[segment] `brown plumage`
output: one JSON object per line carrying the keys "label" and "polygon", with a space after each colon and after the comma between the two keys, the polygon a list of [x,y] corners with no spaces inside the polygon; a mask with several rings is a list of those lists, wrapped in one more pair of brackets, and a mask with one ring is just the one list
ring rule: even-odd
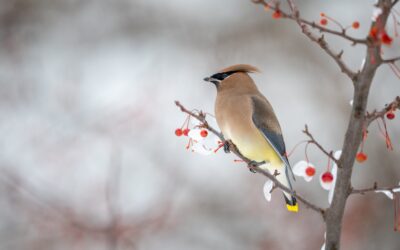
{"label": "brown plumage", "polygon": [[261,71],[257,68],[251,65],[245,64],[238,64],[236,65],[235,65],[222,69],[219,73],[234,71],[238,72],[242,72],[251,73],[259,72]]}
{"label": "brown plumage", "polygon": [[[269,170],[273,173],[276,170],[281,174],[277,176],[279,181],[291,188],[288,172],[290,166],[286,156],[284,143],[280,126],[272,107],[268,101],[259,91],[254,82],[248,74],[252,72],[258,72],[258,69],[250,65],[241,64],[231,66],[205,79],[215,84],[217,88],[217,96],[215,106],[216,119],[225,139],[230,139],[244,156],[254,161],[260,162],[265,161],[269,163],[262,165],[262,167]],[[285,197],[289,211],[297,211],[297,204],[295,199],[289,194],[285,193]]]}

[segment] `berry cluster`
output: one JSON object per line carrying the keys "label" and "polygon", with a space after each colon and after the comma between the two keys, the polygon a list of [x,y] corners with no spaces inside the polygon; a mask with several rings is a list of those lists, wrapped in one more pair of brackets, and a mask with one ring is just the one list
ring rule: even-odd
{"label": "berry cluster", "polygon": [[328,16],[324,13],[320,13],[320,18],[321,16],[319,23],[321,26],[325,26],[328,25],[328,21],[331,21],[341,28],[344,31],[348,29],[349,28],[358,29],[360,27],[360,23],[358,21],[354,21],[352,24],[352,25],[345,27],[339,22],[331,17]]}
{"label": "berry cluster", "polygon": [[201,123],[196,119],[192,119],[191,115],[188,115],[185,120],[181,127],[175,129],[175,135],[179,137],[184,136],[188,137],[188,142],[186,146],[186,150],[187,149],[200,154],[207,155],[212,153],[216,153],[219,148],[221,147],[219,142],[219,138],[208,130],[205,124]]}
{"label": "berry cluster", "polygon": [[[191,116],[189,114],[181,127],[176,129],[175,131],[175,135],[179,137],[183,135],[186,136],[188,136],[190,131],[192,131],[189,128],[189,124]],[[200,136],[204,138],[208,136],[208,131],[206,129],[202,129],[200,132]],[[199,125],[198,127],[200,127]]]}

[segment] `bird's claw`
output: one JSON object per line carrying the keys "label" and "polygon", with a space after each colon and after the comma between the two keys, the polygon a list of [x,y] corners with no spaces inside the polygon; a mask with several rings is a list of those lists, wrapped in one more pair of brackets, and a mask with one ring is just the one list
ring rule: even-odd
{"label": "bird's claw", "polygon": [[255,161],[251,161],[248,163],[248,167],[250,171],[250,172],[255,173],[256,173],[256,170],[254,170],[258,167],[259,163]]}
{"label": "bird's claw", "polygon": [[230,142],[229,141],[225,141],[223,145],[224,151],[226,153],[230,153]]}

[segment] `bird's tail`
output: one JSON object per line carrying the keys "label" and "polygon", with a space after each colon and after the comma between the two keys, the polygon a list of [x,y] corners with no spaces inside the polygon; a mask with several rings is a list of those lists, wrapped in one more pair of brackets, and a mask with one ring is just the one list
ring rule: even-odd
{"label": "bird's tail", "polygon": [[296,198],[294,196],[290,196],[290,198],[287,198],[286,193],[284,193],[284,197],[286,202],[287,210],[291,212],[298,212],[298,204]]}
{"label": "bird's tail", "polygon": [[[283,192],[283,193],[286,203],[287,210],[291,212],[298,212],[298,204],[296,198],[289,193],[285,192]],[[277,179],[283,184],[291,190],[293,190],[290,180],[290,179],[287,166],[284,166],[285,170],[285,172],[277,176]]]}

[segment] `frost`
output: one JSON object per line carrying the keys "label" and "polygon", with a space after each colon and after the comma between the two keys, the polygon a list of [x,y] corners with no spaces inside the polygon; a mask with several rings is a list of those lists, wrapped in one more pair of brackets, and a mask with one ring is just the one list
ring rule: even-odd
{"label": "frost", "polygon": [[269,178],[265,183],[263,189],[264,196],[265,198],[268,202],[271,201],[271,192],[273,187],[273,183]]}
{"label": "frost", "polygon": [[377,7],[374,7],[372,15],[372,21],[376,21],[379,16],[381,15],[382,11],[382,9]]}
{"label": "frost", "polygon": [[384,193],[389,199],[393,199],[393,193],[391,191],[385,190],[378,190],[374,192],[379,193]]}

